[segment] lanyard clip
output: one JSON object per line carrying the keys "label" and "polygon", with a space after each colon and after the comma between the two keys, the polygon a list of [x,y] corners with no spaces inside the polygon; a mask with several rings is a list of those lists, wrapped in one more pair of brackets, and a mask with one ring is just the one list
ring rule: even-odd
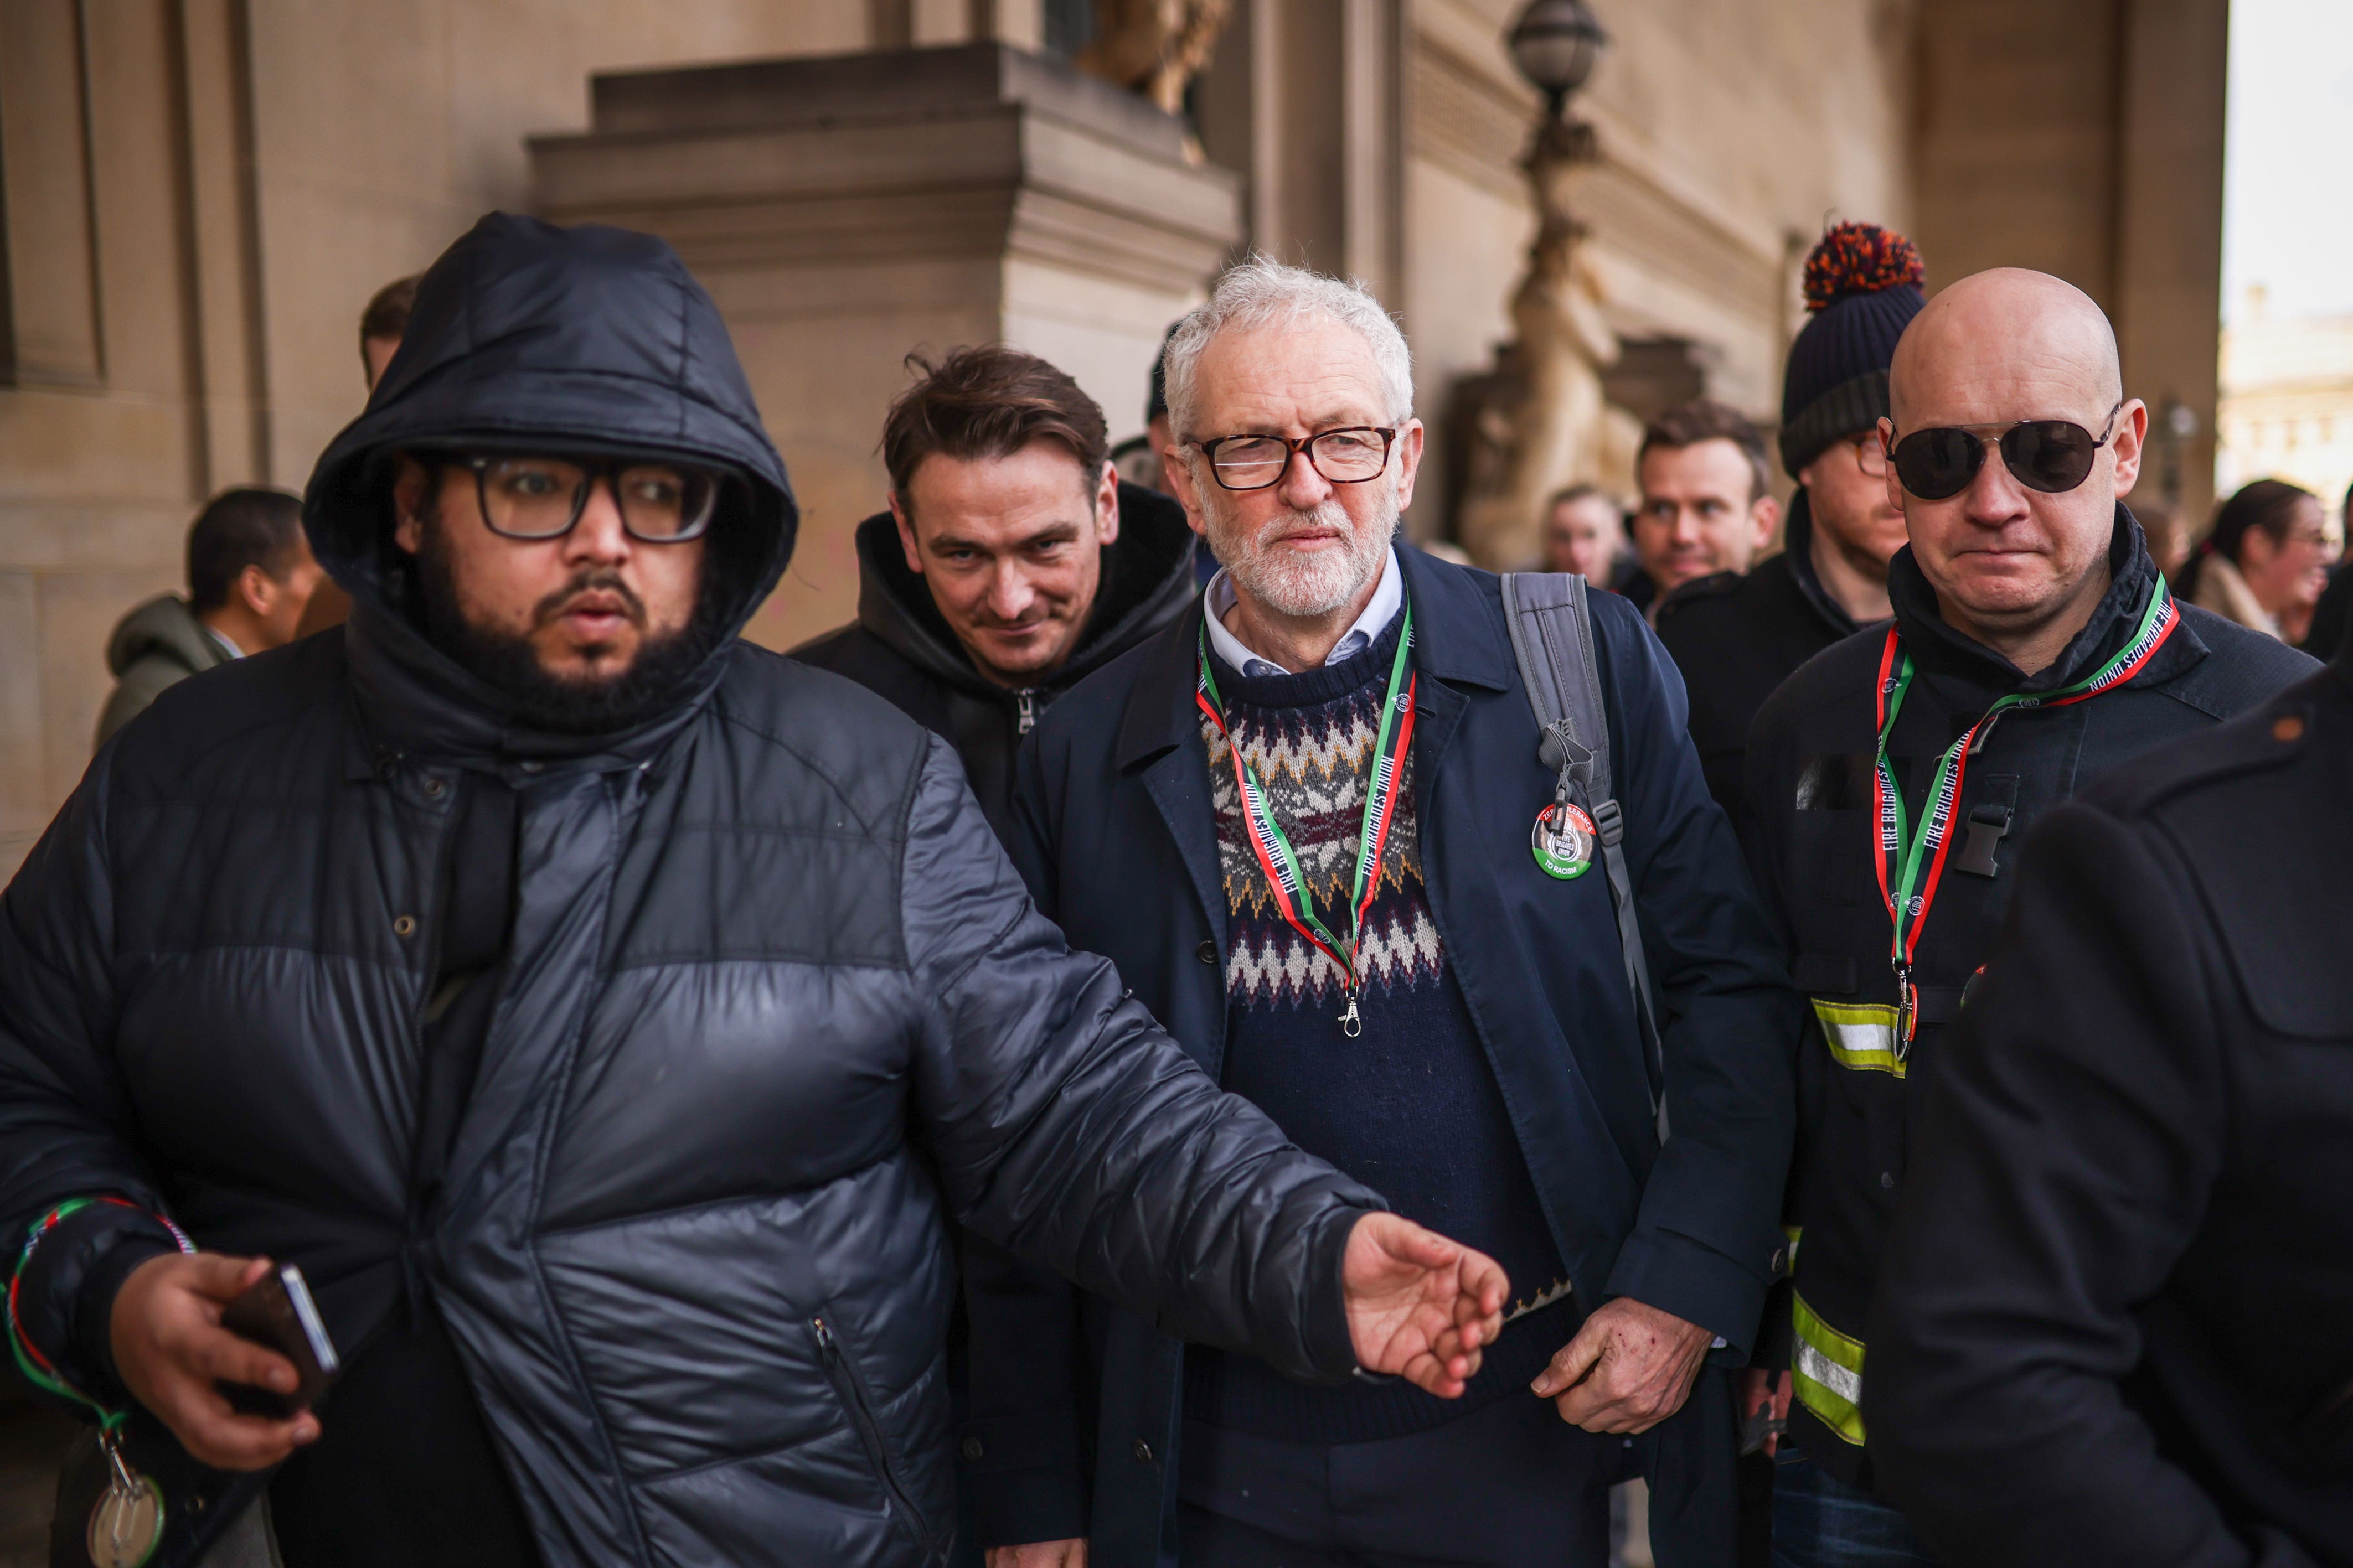
{"label": "lanyard clip", "polygon": [[1895,1060],[1901,1064],[1906,1059],[1917,1022],[1917,993],[1912,979],[1912,966],[1899,959],[1890,962],[1896,981],[1897,1005],[1893,1047]]}
{"label": "lanyard clip", "polygon": [[1358,1011],[1356,993],[1352,990],[1347,996],[1347,1009],[1339,1020],[1345,1036],[1353,1038],[1360,1037],[1362,1032],[1362,1025]]}

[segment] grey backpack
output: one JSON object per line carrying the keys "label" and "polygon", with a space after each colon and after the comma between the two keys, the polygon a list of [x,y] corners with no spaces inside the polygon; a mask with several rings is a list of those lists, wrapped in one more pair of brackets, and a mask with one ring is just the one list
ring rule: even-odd
{"label": "grey backpack", "polygon": [[1622,850],[1623,815],[1613,789],[1607,721],[1585,577],[1577,574],[1522,573],[1502,575],[1502,598],[1515,658],[1541,734],[1538,759],[1556,773],[1556,800],[1582,807],[1595,825],[1619,928],[1623,962],[1634,1000],[1654,1114],[1662,1143],[1669,1135],[1662,1051],[1636,907]]}

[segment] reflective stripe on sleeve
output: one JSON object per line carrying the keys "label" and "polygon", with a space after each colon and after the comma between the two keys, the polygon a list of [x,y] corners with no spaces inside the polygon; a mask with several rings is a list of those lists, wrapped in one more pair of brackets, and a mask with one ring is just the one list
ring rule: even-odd
{"label": "reflective stripe on sleeve", "polygon": [[1887,1072],[1899,1079],[1906,1077],[1906,1064],[1895,1049],[1897,1009],[1888,1005],[1836,1004],[1815,997],[1811,1003],[1831,1056],[1841,1066],[1852,1069]]}
{"label": "reflective stripe on sleeve", "polygon": [[1821,1320],[1801,1298],[1792,1292],[1792,1316],[1797,1343],[1792,1370],[1795,1398],[1842,1439],[1858,1447],[1864,1445],[1864,1426],[1860,1414],[1864,1344],[1839,1332]]}

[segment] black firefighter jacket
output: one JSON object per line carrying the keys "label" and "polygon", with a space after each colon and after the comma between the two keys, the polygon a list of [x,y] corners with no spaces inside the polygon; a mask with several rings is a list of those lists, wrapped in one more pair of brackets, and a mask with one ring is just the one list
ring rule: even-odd
{"label": "black firefighter jacket", "polygon": [[1855,619],[1821,585],[1810,554],[1812,526],[1808,493],[1802,486],[1793,494],[1782,551],[1745,574],[1720,573],[1688,583],[1667,598],[1654,617],[1658,635],[1682,672],[1690,703],[1690,731],[1711,793],[1738,826],[1743,821],[1742,785],[1748,733],[1756,715],[1777,687],[1809,659],[1857,630]]}
{"label": "black firefighter jacket", "polygon": [[2353,918],[2343,897],[2353,872],[2353,668],[2339,662],[2226,727],[2146,756],[2038,828],[2000,947],[1927,1088],[1910,1180],[1890,1230],[1871,1323],[1873,1368],[1864,1405],[1882,1483],[1943,1560],[1963,1568],[2051,1562],[2085,1568],[2298,1568],[2353,1564]]}
{"label": "black firefighter jacket", "polygon": [[845,676],[873,691],[955,747],[983,809],[1002,840],[1009,835],[1015,753],[1039,716],[1061,694],[1179,615],[1198,591],[1192,563],[1195,540],[1180,505],[1159,492],[1122,482],[1118,490],[1120,533],[1104,550],[1096,602],[1071,658],[1035,687],[1016,691],[991,681],[978,671],[937,609],[922,576],[908,569],[894,521],[887,510],[863,521],[855,536],[860,580],[858,619],[792,650],[793,658]]}
{"label": "black firefighter jacket", "polygon": [[[427,273],[406,342],[364,416],[323,456],[305,509],[314,551],[356,600],[349,626],[180,684],[100,754],[0,903],[0,1222],[16,1237],[61,1199],[106,1193],[174,1216],[203,1247],[296,1261],[317,1284],[336,1342],[362,1347],[410,1277],[443,1317],[548,1564],[919,1564],[943,1556],[954,1511],[942,1344],[955,1288],[951,1217],[1190,1337],[1248,1350],[1303,1377],[1350,1373],[1337,1267],[1348,1224],[1377,1197],[1298,1152],[1168,1042],[1104,961],[1073,953],[1033,908],[944,744],[858,687],[725,637],[659,715],[623,733],[533,733],[388,606],[389,521],[374,458],[387,448],[511,437],[650,447],[733,468],[744,478],[713,531],[731,634],[773,585],[790,551],[796,510],[713,306],[666,247],[645,237],[492,216]],[[442,854],[461,772],[493,772],[520,793],[515,909],[506,974],[436,1206],[414,1219],[407,1190]],[[79,1285],[116,1246],[156,1246],[153,1223],[113,1206],[85,1211],[43,1243],[19,1303],[26,1329],[75,1384],[108,1387],[104,1348],[74,1332]]]}
{"label": "black firefighter jacket", "polygon": [[[1852,1484],[1869,1484],[1861,1394],[1869,1387],[1864,1318],[1885,1226],[1904,1182],[1916,1105],[1907,1081],[1935,1070],[1967,984],[1989,954],[2016,877],[2020,834],[2083,785],[2168,740],[2202,731],[2266,700],[2315,668],[2304,655],[2190,606],[2179,606],[2183,621],[2133,679],[2080,703],[2006,711],[1968,762],[1944,874],[1915,953],[1922,1023],[1907,1056],[1894,1049],[1895,981],[1890,964],[1893,927],[1878,887],[1872,783],[1877,682],[1886,629],[1862,631],[1801,668],[1761,710],[1749,742],[1746,842],[1760,888],[1790,937],[1794,977],[1813,1012],[1799,1051],[1799,1131],[1788,1217],[1799,1230],[1786,1305],[1794,1331],[1791,1432],[1808,1456]],[[2031,677],[1939,618],[1935,595],[1906,548],[1895,556],[1889,579],[1896,625],[1917,669],[1889,747],[1914,825],[1940,754],[2005,692],[2058,690],[2093,673],[2132,639],[2158,580],[2137,522],[2119,506],[2110,553],[2111,586],[2086,626],[2052,666]]]}

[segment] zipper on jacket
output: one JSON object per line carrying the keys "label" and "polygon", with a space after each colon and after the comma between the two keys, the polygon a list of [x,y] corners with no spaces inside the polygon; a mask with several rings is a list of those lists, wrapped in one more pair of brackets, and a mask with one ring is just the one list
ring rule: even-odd
{"label": "zipper on jacket", "polygon": [[1017,693],[1018,708],[1018,733],[1025,737],[1033,730],[1036,717],[1034,704],[1034,689],[1023,689]]}
{"label": "zipper on jacket", "polygon": [[915,1507],[894,1466],[858,1371],[839,1343],[827,1318],[818,1315],[809,1321],[828,1372],[843,1401],[892,1504],[914,1533],[919,1548],[928,1552],[931,1542],[930,1530],[921,1511]]}

